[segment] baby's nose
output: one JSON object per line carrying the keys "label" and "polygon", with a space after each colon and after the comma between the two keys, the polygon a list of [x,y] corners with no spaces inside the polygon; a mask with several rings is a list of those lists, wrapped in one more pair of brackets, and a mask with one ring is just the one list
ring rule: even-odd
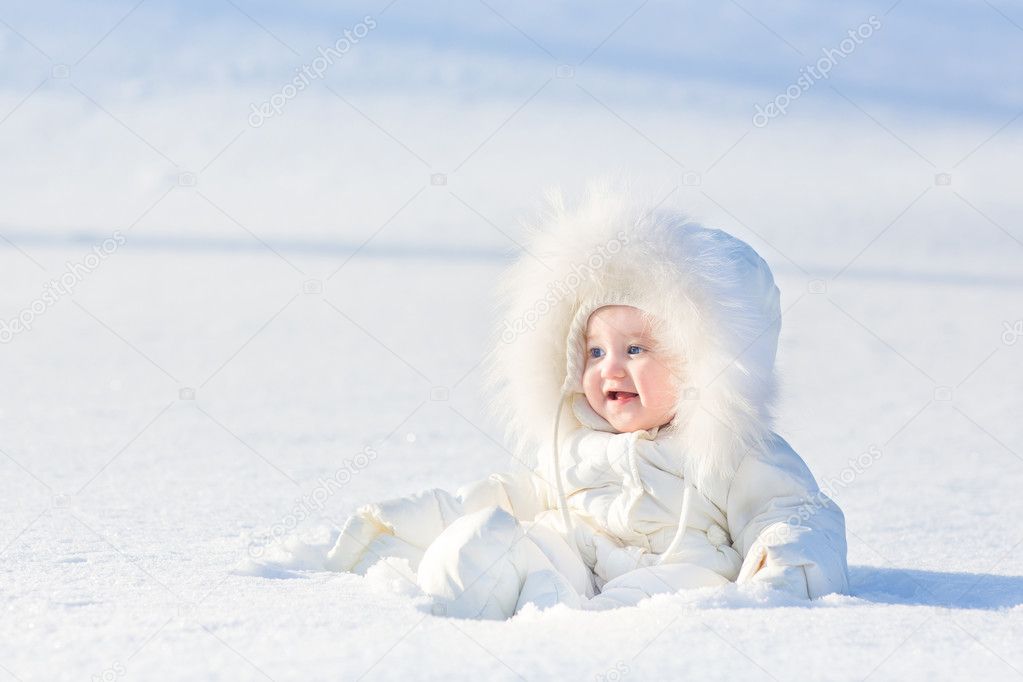
{"label": "baby's nose", "polygon": [[625,375],[624,364],[621,360],[612,357],[608,357],[608,361],[604,363],[602,368],[605,376],[612,377],[620,377]]}

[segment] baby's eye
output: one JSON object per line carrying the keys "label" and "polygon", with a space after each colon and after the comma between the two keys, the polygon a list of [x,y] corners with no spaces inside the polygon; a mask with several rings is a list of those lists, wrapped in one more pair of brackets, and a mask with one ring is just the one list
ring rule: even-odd
{"label": "baby's eye", "polygon": [[597,358],[601,357],[604,353],[603,349],[598,347],[594,347],[589,350],[589,356],[592,358]]}
{"label": "baby's eye", "polygon": [[639,346],[634,345],[630,345],[627,352],[632,355],[638,354],[644,350]]}

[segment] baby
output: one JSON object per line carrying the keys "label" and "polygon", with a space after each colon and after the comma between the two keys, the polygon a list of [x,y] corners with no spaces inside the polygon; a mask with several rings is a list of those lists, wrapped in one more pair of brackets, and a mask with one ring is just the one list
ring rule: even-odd
{"label": "baby", "polygon": [[633,605],[649,596],[731,583],[761,583],[807,599],[848,590],[844,516],[819,489],[804,462],[771,427],[771,410],[776,391],[775,359],[780,323],[779,293],[767,264],[745,243],[721,231],[686,222],[675,213],[652,210],[599,186],[571,211],[555,195],[540,225],[531,229],[525,253],[501,280],[501,302],[508,320],[488,359],[488,385],[493,410],[515,447],[516,470],[460,487],[454,495],[438,489],[359,508],[346,524],[327,560],[328,568],[363,573],[380,559],[406,559],[420,589],[434,599],[434,612],[460,617],[509,618],[528,604],[593,609]]}

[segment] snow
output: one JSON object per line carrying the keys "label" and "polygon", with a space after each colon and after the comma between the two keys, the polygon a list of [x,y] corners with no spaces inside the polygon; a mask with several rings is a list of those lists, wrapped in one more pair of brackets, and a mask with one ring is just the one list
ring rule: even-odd
{"label": "snow", "polygon": [[[346,514],[358,504],[436,486],[451,488],[509,464],[479,409],[479,373],[489,301],[481,284],[492,281],[503,263],[355,256],[318,294],[299,293],[304,280],[272,253],[231,255],[128,246],[95,270],[70,300],[61,300],[0,354],[9,387],[0,400],[4,438],[2,514],[3,667],[14,679],[79,678],[116,669],[143,679],[254,679],[516,677],[664,676],[850,679],[936,675],[1005,678],[1022,665],[1016,644],[1023,633],[1023,553],[1012,503],[1023,476],[1020,427],[1010,389],[1020,381],[1020,348],[1002,345],[1000,320],[1018,313],[1019,287],[842,276],[825,295],[807,295],[789,310],[780,348],[788,384],[780,427],[822,481],[829,480],[848,517],[853,594],[805,604],[777,595],[729,589],[653,599],[639,608],[607,612],[525,612],[506,624],[455,621],[430,614],[407,581],[408,567],[379,565],[365,577],[323,571],[321,562]],[[8,249],[4,261],[18,277],[3,293],[3,310],[13,310],[41,284],[34,265]],[[305,272],[324,277],[338,266],[336,256],[293,255]],[[32,256],[53,268],[80,257],[81,249],[33,248]],[[844,486],[842,472],[874,443],[882,455]],[[779,268],[784,304],[791,306],[804,282]],[[934,401],[934,388],[910,362],[954,388],[952,401]],[[834,307],[831,297],[906,356],[905,360]],[[449,400],[431,400],[434,386],[448,386]],[[195,386],[195,399],[178,399],[181,386]]]}
{"label": "snow", "polygon": [[[1018,395],[1023,381],[1023,207],[1018,190],[1021,94],[1009,59],[982,56],[1019,49],[1018,32],[993,9],[855,4],[819,21],[754,9],[776,30],[814,56],[872,13],[885,15],[882,32],[836,68],[830,81],[863,111],[821,83],[763,129],[751,127],[752,103],[775,97],[806,63],[740,10],[645,7],[570,78],[552,78],[554,62],[480,3],[439,14],[396,2],[377,31],[324,79],[366,116],[322,88],[309,89],[258,130],[246,126],[248,106],[274,93],[331,33],[363,17],[309,1],[306,22],[261,3],[243,6],[304,55],[298,58],[237,12],[144,4],[78,65],[74,62],[131,7],[99,2],[95,18],[59,2],[45,12],[11,8],[2,19],[49,55],[49,60],[0,23],[0,52],[11,66],[1,77],[0,323],[27,313],[32,327],[0,341],[0,610],[0,679],[662,679],[1013,679],[1023,672],[1023,542],[1017,493],[1023,486],[1023,426]],[[491,291],[544,187],[559,183],[576,190],[591,176],[616,170],[638,178],[660,197],[752,243],[775,270],[785,312],[779,353],[784,389],[777,427],[847,512],[852,594],[805,603],[758,589],[697,590],[606,613],[527,609],[509,622],[470,622],[434,616],[400,560],[378,565],[364,577],[322,571],[323,558],[348,514],[358,505],[436,486],[448,489],[514,465],[482,412],[479,364],[495,321]],[[570,31],[542,12],[501,6],[503,14],[573,65],[626,16],[594,9]],[[81,263],[117,231],[125,241],[53,302],[43,301],[45,283]],[[663,32],[683,21],[708,26],[681,43]],[[71,79],[48,78],[55,62],[70,64]]]}

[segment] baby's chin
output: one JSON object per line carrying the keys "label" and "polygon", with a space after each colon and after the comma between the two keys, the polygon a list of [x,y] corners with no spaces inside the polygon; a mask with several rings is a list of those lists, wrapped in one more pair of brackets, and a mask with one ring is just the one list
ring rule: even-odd
{"label": "baby's chin", "polygon": [[644,419],[640,418],[626,419],[616,418],[613,414],[605,417],[609,424],[619,433],[632,432],[643,430],[650,430],[656,427],[664,426],[670,422],[672,418],[648,418]]}
{"label": "baby's chin", "polygon": [[607,421],[616,432],[621,433],[632,432],[651,429],[668,425],[674,419],[674,415],[666,416],[662,414],[652,415],[641,406],[637,413],[636,406],[625,412],[618,412],[601,404],[596,405],[587,398],[590,405],[596,413]]}

